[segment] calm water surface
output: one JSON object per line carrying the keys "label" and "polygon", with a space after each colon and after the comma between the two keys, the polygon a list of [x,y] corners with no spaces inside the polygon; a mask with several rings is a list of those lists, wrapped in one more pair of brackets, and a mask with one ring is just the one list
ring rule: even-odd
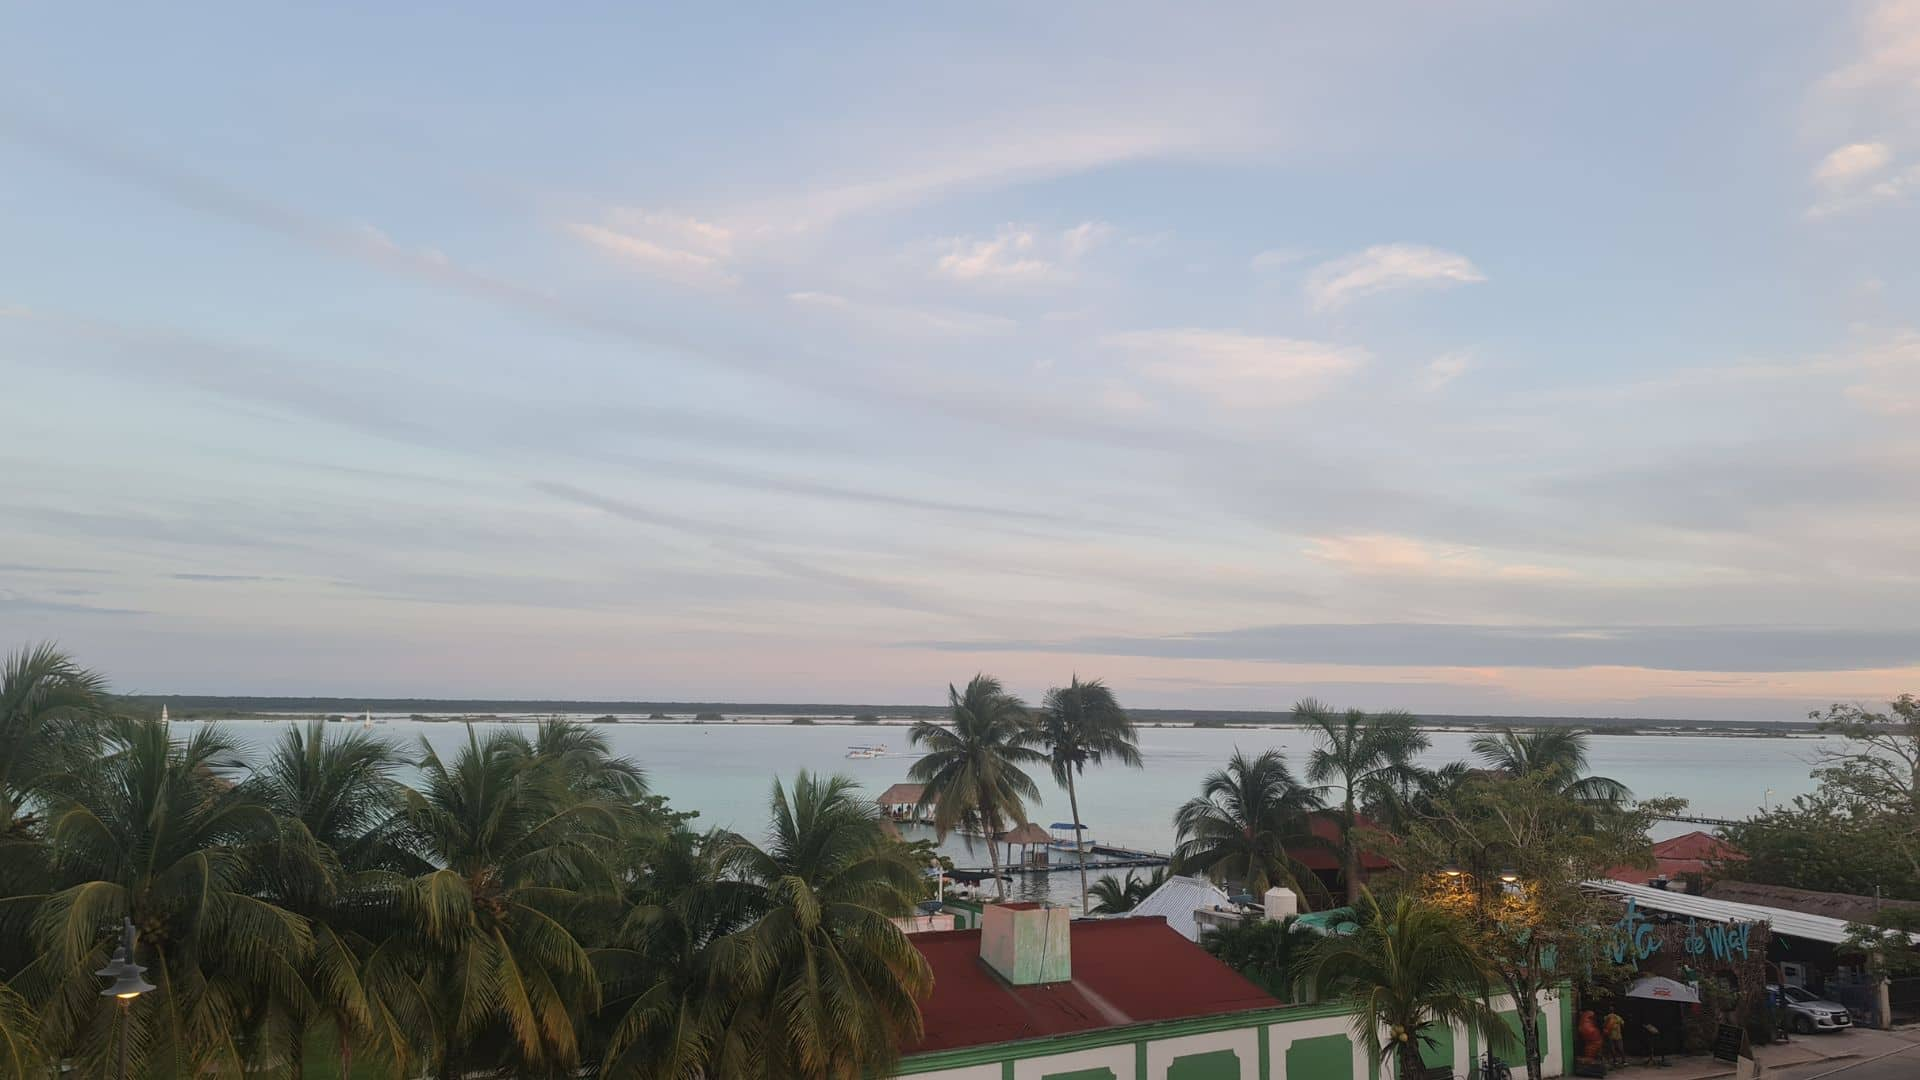
{"label": "calm water surface", "polygon": [[[755,837],[764,832],[771,781],[803,769],[849,775],[874,794],[906,778],[913,756],[904,726],[633,723],[601,725],[616,751],[643,763],[656,793],[666,794],[677,809],[699,811],[698,827],[725,826]],[[1735,819],[1813,789],[1811,761],[1827,742],[1820,738],[1737,738],[1698,736],[1594,736],[1589,741],[1591,771],[1625,782],[1638,797],[1677,796],[1688,799],[1692,814]],[[1089,771],[1078,788],[1082,816],[1100,842],[1166,852],[1173,841],[1171,818],[1178,804],[1196,794],[1204,774],[1220,767],[1235,748],[1252,753],[1275,747],[1300,771],[1313,744],[1312,735],[1296,729],[1197,730],[1189,728],[1145,728],[1139,732],[1144,769],[1105,768]],[[446,756],[466,740],[465,726],[388,717],[373,732],[412,748],[423,739]],[[1030,875],[1015,884],[1022,896],[1078,899],[1076,874]],[[256,752],[284,731],[290,721],[230,720],[219,726]],[[1468,757],[1469,733],[1438,731],[1423,763],[1435,766]],[[1066,795],[1039,772],[1046,800],[1029,814],[1042,825],[1069,817]],[[968,853],[957,839],[946,845],[959,866],[986,865],[984,848]],[[885,745],[888,757],[853,761],[844,755],[852,744]],[[1675,835],[1698,826],[1666,823],[1655,836]],[[495,724],[475,725],[482,734]]]}

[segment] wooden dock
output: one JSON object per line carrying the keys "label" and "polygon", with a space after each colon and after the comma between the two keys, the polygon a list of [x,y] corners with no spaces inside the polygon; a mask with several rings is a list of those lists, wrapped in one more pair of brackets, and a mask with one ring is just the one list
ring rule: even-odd
{"label": "wooden dock", "polygon": [[[1170,855],[1095,844],[1087,856],[1085,867],[1090,871],[1162,866],[1170,864]],[[1004,864],[1000,869],[1003,874],[1038,874],[1058,872],[1078,871],[1081,866],[1077,853],[1064,850],[1052,850],[1047,864],[1015,863]],[[956,868],[970,873],[991,874],[992,870],[990,866]]]}

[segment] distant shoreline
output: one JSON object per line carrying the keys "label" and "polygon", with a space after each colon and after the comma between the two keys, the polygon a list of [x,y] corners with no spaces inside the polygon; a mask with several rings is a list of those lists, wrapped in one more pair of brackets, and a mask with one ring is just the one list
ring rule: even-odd
{"label": "distant shoreline", "polygon": [[[329,720],[356,725],[367,711],[375,713],[377,725],[393,722],[418,723],[528,724],[552,717],[563,717],[578,722],[624,726],[790,727],[831,727],[861,730],[902,729],[926,719],[941,720],[942,716],[881,716],[867,721],[845,714],[744,713],[701,719],[689,712],[658,714],[578,712],[559,710],[382,713],[378,708],[320,712],[304,710],[214,710],[175,709],[168,703],[172,719],[189,722],[265,721],[278,722]],[[1544,725],[1543,718],[1489,718],[1477,723],[1444,723],[1444,717],[1421,720],[1425,731],[1472,734],[1505,725],[1582,727],[1596,735],[1627,737],[1804,738],[1818,735],[1812,725],[1724,723],[1712,726],[1675,722],[1591,726],[1580,718],[1549,718],[1556,722]],[[1309,725],[1284,721],[1171,721],[1151,718],[1152,710],[1132,711],[1143,730],[1304,731]]]}

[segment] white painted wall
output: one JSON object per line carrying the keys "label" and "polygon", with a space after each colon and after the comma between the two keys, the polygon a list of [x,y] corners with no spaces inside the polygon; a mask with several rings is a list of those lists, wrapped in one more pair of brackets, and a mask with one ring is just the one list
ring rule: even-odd
{"label": "white painted wall", "polygon": [[1015,1061],[1014,1080],[1039,1080],[1049,1074],[1104,1067],[1111,1071],[1116,1080],[1145,1080],[1136,1076],[1134,1044],[1129,1043],[1110,1047]]}
{"label": "white painted wall", "polygon": [[1175,1059],[1193,1054],[1229,1049],[1237,1055],[1244,1080],[1253,1080],[1258,1077],[1258,1028],[1248,1027],[1150,1042],[1147,1047],[1147,1077],[1141,1080],[1155,1080],[1164,1076]]}

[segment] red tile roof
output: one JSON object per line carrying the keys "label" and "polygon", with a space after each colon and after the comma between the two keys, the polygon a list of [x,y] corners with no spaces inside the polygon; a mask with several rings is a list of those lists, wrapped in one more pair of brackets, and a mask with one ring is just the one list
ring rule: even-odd
{"label": "red tile roof", "polygon": [[1174,931],[1162,919],[1077,920],[1071,924],[1072,982],[1016,987],[1006,982],[979,959],[980,930],[922,933],[909,937],[930,963],[935,980],[932,996],[921,1004],[925,1035],[918,1044],[904,1048],[907,1053],[937,1051],[1108,1028],[1136,1023],[1211,1015],[1277,1006],[1281,1003]]}
{"label": "red tile roof", "polygon": [[[1287,853],[1311,871],[1338,871],[1343,869],[1338,847],[1341,837],[1338,818],[1330,811],[1319,811],[1310,816],[1310,828],[1313,836],[1334,846],[1327,848],[1299,846],[1289,848]],[[1364,874],[1391,868],[1391,861],[1378,853],[1362,850],[1359,856],[1359,864]],[[1356,827],[1378,829],[1380,825],[1364,815],[1356,814]]]}
{"label": "red tile roof", "polygon": [[1675,879],[1686,873],[1705,873],[1711,863],[1743,860],[1746,856],[1737,847],[1712,834],[1698,830],[1655,843],[1651,848],[1656,864],[1652,869],[1636,867],[1617,867],[1609,871],[1607,876],[1615,880],[1636,884],[1644,884],[1656,877]]}

